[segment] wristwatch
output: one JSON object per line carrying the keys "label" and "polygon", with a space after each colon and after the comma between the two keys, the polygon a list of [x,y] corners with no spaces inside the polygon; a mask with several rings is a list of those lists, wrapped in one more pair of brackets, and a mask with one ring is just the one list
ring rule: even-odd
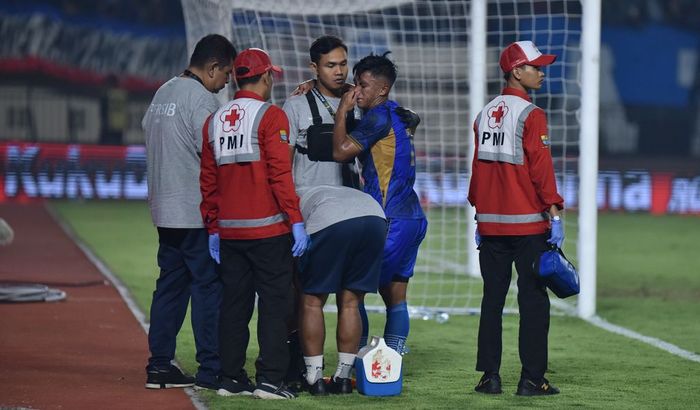
{"label": "wristwatch", "polygon": [[552,216],[551,219],[553,221],[560,221],[560,216],[558,215],[554,215],[556,216]]}

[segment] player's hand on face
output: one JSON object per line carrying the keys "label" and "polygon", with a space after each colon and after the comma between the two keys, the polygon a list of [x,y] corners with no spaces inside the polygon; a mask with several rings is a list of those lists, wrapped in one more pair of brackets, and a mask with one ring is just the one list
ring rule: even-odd
{"label": "player's hand on face", "polygon": [[343,95],[340,102],[339,106],[338,111],[347,111],[351,109],[355,106],[357,99],[357,94],[355,86],[350,85],[347,90]]}
{"label": "player's hand on face", "polygon": [[304,82],[303,82],[296,87],[292,93],[291,96],[303,95],[307,93],[313,89],[315,87],[316,81],[315,79],[311,79]]}

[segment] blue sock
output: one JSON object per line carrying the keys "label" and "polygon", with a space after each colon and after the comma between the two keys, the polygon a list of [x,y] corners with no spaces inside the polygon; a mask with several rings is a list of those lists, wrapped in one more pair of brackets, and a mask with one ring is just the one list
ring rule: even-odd
{"label": "blue sock", "polygon": [[387,315],[384,333],[384,338],[387,345],[401,354],[405,354],[409,351],[405,346],[406,340],[409,333],[409,326],[410,328],[409,317],[407,308],[407,304],[405,301],[387,309]]}
{"label": "blue sock", "polygon": [[366,312],[364,304],[359,304],[359,310],[362,326],[362,331],[359,345],[358,350],[367,345],[369,326],[367,312]]}

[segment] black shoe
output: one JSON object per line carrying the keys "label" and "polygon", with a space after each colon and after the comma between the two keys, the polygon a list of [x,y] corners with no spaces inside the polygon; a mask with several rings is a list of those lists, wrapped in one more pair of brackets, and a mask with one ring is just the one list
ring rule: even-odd
{"label": "black shoe", "polygon": [[187,376],[182,373],[180,369],[173,365],[170,365],[169,369],[161,370],[147,370],[147,380],[145,387],[149,389],[185,388],[193,386],[195,383],[194,377]]}
{"label": "black shoe", "polygon": [[218,381],[210,382],[205,381],[197,380],[194,385],[194,390],[198,391],[205,390],[210,390],[214,392],[217,392],[220,387],[220,383]]}
{"label": "black shoe", "polygon": [[533,396],[550,395],[554,395],[560,393],[560,391],[556,386],[550,385],[547,379],[543,378],[542,382],[538,384],[530,380],[526,379],[521,379],[519,383],[517,388],[516,395],[525,396]]}
{"label": "black shoe", "polygon": [[297,395],[298,395],[306,390],[306,383],[301,381],[294,381],[290,382],[284,381],[287,386],[288,390],[289,390]]}
{"label": "black shoe", "polygon": [[350,394],[353,392],[352,381],[350,378],[331,378],[331,382],[329,384],[328,389],[330,393],[335,394]]}
{"label": "black shoe", "polygon": [[324,396],[328,395],[327,385],[323,377],[317,380],[313,384],[309,384],[305,378],[302,382],[303,386],[303,389],[308,392],[312,395],[317,396]]}
{"label": "black shoe", "polygon": [[253,394],[255,387],[246,375],[242,375],[234,379],[235,378],[222,377],[220,381],[218,391],[217,389],[217,394],[221,396],[248,396]]}
{"label": "black shoe", "polygon": [[500,375],[497,373],[484,373],[484,374],[477,385],[474,389],[477,392],[487,394],[501,394],[502,392]]}
{"label": "black shoe", "polygon": [[298,396],[296,394],[288,389],[284,383],[281,383],[279,386],[269,383],[262,382],[264,383],[258,383],[253,393],[253,397],[261,399],[294,399]]}

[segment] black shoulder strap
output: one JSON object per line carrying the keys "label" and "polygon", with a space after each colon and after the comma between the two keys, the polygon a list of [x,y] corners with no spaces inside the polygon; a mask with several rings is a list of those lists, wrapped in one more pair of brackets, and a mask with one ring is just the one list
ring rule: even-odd
{"label": "black shoulder strap", "polygon": [[308,92],[307,91],[306,96],[313,118],[313,124],[316,125],[321,125],[323,122],[319,112],[315,97],[313,93],[312,92]]}

